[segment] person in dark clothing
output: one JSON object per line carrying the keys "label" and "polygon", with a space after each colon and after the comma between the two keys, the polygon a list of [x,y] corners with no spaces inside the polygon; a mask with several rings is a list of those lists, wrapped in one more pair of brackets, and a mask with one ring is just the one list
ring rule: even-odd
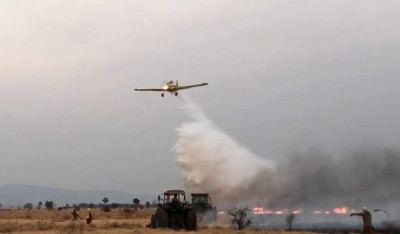
{"label": "person in dark clothing", "polygon": [[73,218],[72,220],[75,221],[79,218],[79,219],[83,219],[77,214],[75,207],[72,212]]}
{"label": "person in dark clothing", "polygon": [[179,200],[176,194],[175,194],[171,201],[173,203],[179,203]]}
{"label": "person in dark clothing", "polygon": [[370,211],[365,207],[363,207],[361,212],[355,213],[351,213],[350,216],[361,216],[363,220],[363,233],[369,233],[369,234],[373,233],[374,229],[373,225],[372,224],[372,215]]}

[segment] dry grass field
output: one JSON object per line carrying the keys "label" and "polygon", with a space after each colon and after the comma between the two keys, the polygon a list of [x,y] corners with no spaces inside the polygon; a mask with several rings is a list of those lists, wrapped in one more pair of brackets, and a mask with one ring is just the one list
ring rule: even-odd
{"label": "dry grass field", "polygon": [[[106,212],[96,209],[91,209],[94,219],[92,223],[88,225],[82,220],[72,221],[71,209],[66,209],[60,211],[56,210],[52,211],[42,210],[4,210],[0,211],[0,233],[58,234],[89,233],[109,234],[113,233],[120,234],[152,234],[161,233],[166,234],[171,233],[187,233],[184,231],[177,231],[165,229],[163,230],[157,230],[146,228],[151,216],[155,210],[153,209],[133,210],[127,211],[116,209],[110,212]],[[221,234],[226,233],[239,233],[243,234],[250,233],[257,233],[255,231],[233,231],[226,222],[211,228],[200,225],[196,233],[203,233]],[[286,232],[270,231],[256,231],[261,234],[270,233],[283,234]],[[84,210],[79,210],[78,215],[83,216]],[[305,232],[290,232],[293,234],[307,233]]]}

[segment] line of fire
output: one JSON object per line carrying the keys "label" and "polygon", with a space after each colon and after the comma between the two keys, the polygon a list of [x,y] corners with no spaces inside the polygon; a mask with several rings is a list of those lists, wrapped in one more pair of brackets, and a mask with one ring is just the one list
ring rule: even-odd
{"label": "line of fire", "polygon": [[[317,215],[348,215],[351,213],[356,211],[357,210],[344,206],[343,207],[339,207],[331,209],[327,209],[315,210],[306,211],[302,209],[271,209],[263,207],[254,207],[251,212],[255,215],[281,215],[296,214],[296,215],[305,213]],[[227,212],[224,211],[219,211],[218,214],[223,215]]]}
{"label": "line of fire", "polygon": [[[254,207],[252,210],[254,215],[258,215],[273,214],[278,215],[297,214],[301,214],[305,212],[303,209],[296,209],[292,210],[286,209],[271,209],[260,207]],[[350,209],[349,207],[343,206],[344,207],[339,207],[328,210],[313,210],[309,212],[316,215],[322,214],[326,214],[327,215],[331,214],[342,215],[347,215],[351,213],[351,212],[355,212],[355,209]]]}

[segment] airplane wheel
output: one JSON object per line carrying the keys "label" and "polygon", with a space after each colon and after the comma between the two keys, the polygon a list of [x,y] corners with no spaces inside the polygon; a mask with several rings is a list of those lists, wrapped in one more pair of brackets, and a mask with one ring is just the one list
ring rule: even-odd
{"label": "airplane wheel", "polygon": [[175,93],[175,96],[178,96],[178,93]]}
{"label": "airplane wheel", "polygon": [[164,94],[162,92],[161,96],[164,97]]}

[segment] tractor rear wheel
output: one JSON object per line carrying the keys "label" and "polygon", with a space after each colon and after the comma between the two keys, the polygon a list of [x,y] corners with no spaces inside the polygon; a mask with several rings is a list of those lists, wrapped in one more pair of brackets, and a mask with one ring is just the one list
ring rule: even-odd
{"label": "tractor rear wheel", "polygon": [[185,229],[189,231],[192,231],[197,229],[197,215],[195,210],[190,209],[185,212]]}

